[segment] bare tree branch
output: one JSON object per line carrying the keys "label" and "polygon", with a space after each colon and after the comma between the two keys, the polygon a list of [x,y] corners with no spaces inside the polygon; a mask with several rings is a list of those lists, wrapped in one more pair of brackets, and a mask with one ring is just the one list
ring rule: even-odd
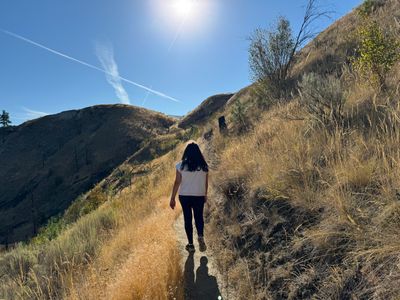
{"label": "bare tree branch", "polygon": [[330,11],[326,11],[322,10],[317,4],[317,0],[308,0],[305,12],[301,26],[296,38],[294,44],[290,57],[285,70],[285,75],[287,76],[292,65],[294,61],[295,56],[299,49],[305,45],[305,43],[314,38],[318,33],[317,31],[312,29],[311,26],[315,21],[323,17],[328,17],[331,13]]}

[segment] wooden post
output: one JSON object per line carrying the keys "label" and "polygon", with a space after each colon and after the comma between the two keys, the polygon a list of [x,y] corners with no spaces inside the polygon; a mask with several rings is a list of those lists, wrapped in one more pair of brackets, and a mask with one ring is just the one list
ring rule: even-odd
{"label": "wooden post", "polygon": [[218,118],[219,130],[221,134],[225,134],[227,132],[227,128],[226,121],[224,116],[222,116]]}

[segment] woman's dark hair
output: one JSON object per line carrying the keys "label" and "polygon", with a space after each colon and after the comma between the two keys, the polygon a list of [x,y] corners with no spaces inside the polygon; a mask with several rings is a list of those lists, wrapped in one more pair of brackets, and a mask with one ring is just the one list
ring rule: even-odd
{"label": "woman's dark hair", "polygon": [[198,145],[196,143],[192,142],[192,143],[188,144],[185,150],[184,151],[182,158],[181,170],[184,170],[187,166],[187,170],[191,172],[203,170],[204,172],[208,172],[208,165],[203,156]]}

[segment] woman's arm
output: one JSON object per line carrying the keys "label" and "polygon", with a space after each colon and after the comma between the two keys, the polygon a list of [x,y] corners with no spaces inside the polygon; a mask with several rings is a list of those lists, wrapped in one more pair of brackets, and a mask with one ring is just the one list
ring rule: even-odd
{"label": "woman's arm", "polygon": [[206,203],[208,199],[206,198],[208,198],[207,193],[208,195],[208,173],[209,175],[208,171],[206,175],[205,191],[205,201]]}
{"label": "woman's arm", "polygon": [[181,173],[177,170],[176,169],[176,174],[175,181],[173,186],[172,193],[170,201],[170,206],[173,210],[176,204],[175,198],[178,191],[178,189],[182,179],[182,177]]}

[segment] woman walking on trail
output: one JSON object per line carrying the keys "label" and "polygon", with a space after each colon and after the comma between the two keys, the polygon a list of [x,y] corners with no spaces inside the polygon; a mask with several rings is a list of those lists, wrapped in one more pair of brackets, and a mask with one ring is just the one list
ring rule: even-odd
{"label": "woman walking on trail", "polygon": [[208,166],[200,150],[199,146],[196,143],[192,142],[187,145],[184,151],[181,161],[176,164],[176,176],[170,201],[170,206],[173,210],[176,204],[175,199],[179,187],[179,200],[182,207],[186,234],[188,239],[188,243],[185,248],[190,252],[194,252],[195,248],[193,242],[193,236],[192,215],[194,215],[198,238],[199,248],[201,252],[206,251],[206,245],[204,239],[204,224],[203,213],[204,205],[207,201],[208,179]]}

